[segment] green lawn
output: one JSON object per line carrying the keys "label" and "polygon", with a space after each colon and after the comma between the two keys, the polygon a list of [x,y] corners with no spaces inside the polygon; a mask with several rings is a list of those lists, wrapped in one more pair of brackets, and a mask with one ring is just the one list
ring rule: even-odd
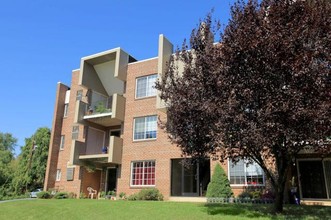
{"label": "green lawn", "polygon": [[190,220],[215,219],[262,219],[331,219],[331,207],[307,206],[301,206],[289,205],[285,207],[285,211],[283,215],[273,216],[269,214],[270,205],[256,205],[252,204],[248,205],[225,204],[219,205],[207,205],[199,203],[156,202],[148,201],[121,201],[99,200],[81,200],[71,199],[57,200],[53,199],[49,200],[45,200],[35,199],[36,200],[16,201],[8,202],[0,204],[0,219],[71,219],[90,219],[94,220],[101,219],[151,219],[155,220],[170,219],[186,219]]}

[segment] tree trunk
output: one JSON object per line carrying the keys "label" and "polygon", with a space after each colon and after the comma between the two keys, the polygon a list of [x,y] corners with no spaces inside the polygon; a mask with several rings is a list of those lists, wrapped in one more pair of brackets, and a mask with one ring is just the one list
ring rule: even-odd
{"label": "tree trunk", "polygon": [[284,194],[285,182],[284,184],[278,183],[279,184],[278,186],[278,190],[277,188],[275,193],[276,193],[275,197],[276,196],[274,205],[273,209],[273,213],[279,213],[283,212],[283,206]]}
{"label": "tree trunk", "polygon": [[276,182],[274,183],[275,195],[276,196],[274,205],[273,210],[274,214],[283,212],[284,193],[286,183],[287,179],[287,174],[289,166],[289,158],[285,158],[285,156],[281,155],[280,157],[276,158],[277,165],[278,175],[276,179]]}

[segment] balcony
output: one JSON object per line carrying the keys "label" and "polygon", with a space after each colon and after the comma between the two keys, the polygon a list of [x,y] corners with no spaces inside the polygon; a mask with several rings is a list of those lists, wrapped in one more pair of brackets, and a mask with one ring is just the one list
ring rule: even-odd
{"label": "balcony", "polygon": [[90,104],[80,101],[79,106],[79,111],[78,109],[79,114],[77,122],[83,123],[83,121],[87,122],[91,122],[105,127],[120,125],[124,120],[125,103],[125,99],[122,95],[114,94],[113,96],[107,97],[91,100]]}
{"label": "balcony", "polygon": [[109,163],[116,164],[121,164],[122,157],[123,139],[115,136],[111,136],[109,140],[108,151],[105,153],[102,152],[102,147],[100,146],[93,146],[95,145],[88,146],[85,144],[81,142],[75,141],[74,148],[74,153],[73,164],[78,165],[83,165],[91,162],[97,164],[95,165],[100,165]]}

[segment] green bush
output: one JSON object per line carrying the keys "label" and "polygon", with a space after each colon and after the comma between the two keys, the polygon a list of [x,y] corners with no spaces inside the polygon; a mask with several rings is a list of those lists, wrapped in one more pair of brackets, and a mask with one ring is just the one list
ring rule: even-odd
{"label": "green bush", "polygon": [[81,192],[79,198],[82,199],[86,199],[87,198],[85,194],[86,193]]}
{"label": "green bush", "polygon": [[154,188],[150,188],[148,189],[142,189],[140,192],[130,195],[127,199],[131,201],[140,200],[157,201],[163,201],[163,196],[159,191],[158,189]]}
{"label": "green bush", "polygon": [[227,176],[222,168],[219,164],[216,164],[212,178],[210,183],[208,184],[206,197],[210,198],[221,197],[225,198],[232,197],[233,195],[232,189],[231,189],[229,180],[228,180]]}
{"label": "green bush", "polygon": [[142,189],[138,194],[139,201],[140,200],[146,200],[157,201],[161,201],[163,200],[163,196],[159,191],[159,190],[155,188],[151,188],[149,189]]}
{"label": "green bush", "polygon": [[69,196],[67,192],[59,192],[55,194],[54,197],[56,199],[67,199]]}
{"label": "green bush", "polygon": [[139,200],[138,194],[136,192],[135,194],[131,194],[130,197],[129,195],[127,199],[130,201],[134,201]]}
{"label": "green bush", "polygon": [[69,200],[70,199],[74,199],[77,198],[77,194],[73,192],[69,192],[68,195]]}
{"label": "green bush", "polygon": [[119,198],[122,199],[126,199],[126,193],[122,192],[119,194]]}
{"label": "green bush", "polygon": [[50,192],[46,191],[42,191],[37,193],[37,198],[42,199],[48,199],[52,198],[52,194],[51,196]]}

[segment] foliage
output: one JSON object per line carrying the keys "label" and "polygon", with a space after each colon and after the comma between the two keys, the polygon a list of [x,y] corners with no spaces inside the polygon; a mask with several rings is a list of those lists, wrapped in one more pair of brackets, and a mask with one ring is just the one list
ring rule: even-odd
{"label": "foliage", "polygon": [[112,196],[116,196],[116,193],[113,189],[112,191],[108,191],[107,194],[108,195]]}
{"label": "foliage", "polygon": [[52,198],[52,196],[50,192],[46,191],[42,191],[37,193],[37,198],[42,199],[48,199]]}
{"label": "foliage", "polygon": [[207,189],[207,193],[206,196],[209,197],[220,197],[227,198],[233,196],[233,194],[232,190],[230,186],[230,183],[226,174],[221,166],[217,163],[214,169],[214,172],[211,181],[208,185]]}
{"label": "foliage", "polygon": [[49,128],[44,127],[39,129],[29,138],[25,138],[25,145],[21,149],[21,153],[18,157],[18,166],[15,172],[15,177],[12,183],[16,193],[20,194],[24,192],[31,191],[32,189],[39,188],[43,187],[43,184],[45,176],[47,162],[48,152],[50,137],[50,132]]}
{"label": "foliage", "polygon": [[81,192],[79,196],[80,199],[86,199],[87,198],[85,193]]}
{"label": "foliage", "polygon": [[138,193],[135,193],[130,195],[126,198],[130,201],[134,201],[139,200],[139,198]]}
{"label": "foliage", "polygon": [[133,194],[128,197],[128,200],[134,201],[137,200],[142,200],[159,201],[163,201],[163,196],[158,189],[154,188],[150,188],[146,189],[142,189],[140,192]]}
{"label": "foliage", "polygon": [[94,108],[96,108],[95,111],[99,113],[103,113],[107,112],[107,110],[104,103],[103,102],[99,102],[97,106]]}
{"label": "foliage", "polygon": [[57,192],[54,196],[53,198],[56,199],[67,199],[69,196],[68,192]]}
{"label": "foliage", "polygon": [[0,132],[0,197],[2,197],[15,196],[12,192],[11,182],[14,177],[13,173],[16,167],[16,163],[14,159],[14,155],[13,153],[15,145],[16,145],[17,139],[12,136],[12,134],[8,133],[4,133]]}
{"label": "foliage", "polygon": [[122,199],[126,199],[126,193],[122,192],[119,194],[119,198]]}
{"label": "foliage", "polygon": [[74,199],[77,198],[77,194],[73,192],[69,192],[68,195],[69,200],[70,199]]}
{"label": "foliage", "polygon": [[[168,68],[156,88],[160,90],[162,99],[168,104],[167,121],[162,123],[172,141],[180,146],[184,155],[199,158],[211,155],[222,160],[229,158],[236,160],[240,158],[249,158],[259,164],[274,188],[276,197],[274,212],[281,212],[283,208],[283,196],[289,166],[300,150],[310,145],[317,153],[327,154],[330,150],[330,141],[325,138],[331,136],[331,68],[331,34],[331,8],[330,1],[261,0],[249,0],[239,1],[230,9],[232,17],[221,36],[220,44],[213,44],[213,23],[210,15],[191,33],[190,47],[184,42],[182,50],[176,52],[176,56],[171,57]],[[180,61],[184,67],[182,74],[178,74]]]}
{"label": "foliage", "polygon": [[105,191],[101,191],[100,193],[100,197],[103,198],[106,196],[106,192]]}

